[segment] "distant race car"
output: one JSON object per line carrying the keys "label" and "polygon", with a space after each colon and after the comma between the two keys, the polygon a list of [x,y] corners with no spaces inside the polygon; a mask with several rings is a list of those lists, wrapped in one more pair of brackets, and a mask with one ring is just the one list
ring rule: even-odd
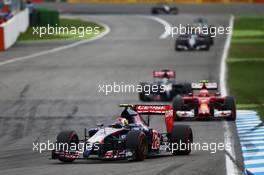
{"label": "distant race car", "polygon": [[159,4],[155,6],[153,8],[152,6],[151,13],[155,15],[160,14],[178,14],[178,8],[176,7],[170,7],[169,5],[163,4]]}
{"label": "distant race car", "polygon": [[[63,131],[58,134],[56,141],[56,145],[64,145],[52,151],[52,159],[57,159],[63,162],[72,162],[77,159],[85,159],[94,158],[104,160],[131,160],[142,161],[147,157],[169,152],[173,155],[188,155],[191,151],[191,147],[185,146],[193,142],[192,129],[186,125],[178,125],[174,124],[174,113],[171,105],[133,105],[125,104],[120,105],[124,109],[120,116],[116,118],[115,122],[104,127],[103,124],[99,124],[97,128],[85,129],[85,134],[84,139],[80,139],[76,132],[71,130],[67,131]],[[160,133],[155,129],[149,127],[149,117],[155,117],[155,115],[163,115],[166,127],[166,133]],[[80,147],[74,146],[72,145],[87,145],[81,151]],[[146,122],[142,116],[147,115],[148,120]],[[184,147],[179,144],[184,144]],[[180,146],[175,146],[177,144]]]}
{"label": "distant race car", "polygon": [[207,36],[210,41],[210,44],[213,45],[214,43],[214,39],[213,34],[215,34],[216,30],[215,32],[215,27],[213,25],[209,25],[207,19],[202,17],[200,17],[195,20],[194,21],[194,25],[199,27],[203,29],[207,28],[208,32],[209,30],[208,34],[205,34],[206,38]]}
{"label": "distant race car", "polygon": [[200,34],[197,34],[187,33],[185,34],[179,35],[175,42],[175,50],[178,51],[198,50],[203,50],[207,51],[210,49],[211,43],[211,39],[208,38],[208,36]]}
{"label": "distant race car", "polygon": [[189,118],[190,119],[215,119],[220,118],[228,120],[236,120],[236,105],[234,97],[230,96],[220,97],[220,93],[216,92],[209,92],[217,90],[217,83],[210,83],[207,81],[202,81],[199,83],[192,83],[192,87],[194,91],[200,91],[197,93],[191,93],[187,96],[178,96],[173,99],[173,108],[175,112],[175,120],[180,120]]}
{"label": "distant race car", "polygon": [[[180,95],[187,94],[191,92],[192,92],[191,85],[190,83],[184,82],[177,82],[175,79],[176,75],[175,71],[169,70],[162,70],[158,71],[153,71],[154,82],[152,83],[143,82],[139,84],[143,87],[143,91],[138,93],[140,101],[171,101],[176,95]],[[146,91],[146,89],[151,89],[151,91]],[[145,87],[149,87],[150,88],[145,88]]]}

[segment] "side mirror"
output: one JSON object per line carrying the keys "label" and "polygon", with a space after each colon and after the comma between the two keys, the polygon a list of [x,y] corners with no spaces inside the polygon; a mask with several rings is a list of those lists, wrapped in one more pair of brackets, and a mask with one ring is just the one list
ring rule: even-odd
{"label": "side mirror", "polygon": [[217,95],[215,96],[220,96],[222,94],[219,92],[214,93]]}
{"label": "side mirror", "polygon": [[188,93],[188,96],[192,96],[194,94],[192,93]]}

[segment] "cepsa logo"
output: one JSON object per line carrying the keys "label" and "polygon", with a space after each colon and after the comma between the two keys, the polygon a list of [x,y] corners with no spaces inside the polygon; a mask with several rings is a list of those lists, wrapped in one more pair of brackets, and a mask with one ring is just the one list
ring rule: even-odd
{"label": "cepsa logo", "polygon": [[172,108],[170,107],[172,106],[167,105],[159,106],[152,106],[138,105],[140,106],[136,106],[136,111],[141,112],[157,113],[164,113]]}

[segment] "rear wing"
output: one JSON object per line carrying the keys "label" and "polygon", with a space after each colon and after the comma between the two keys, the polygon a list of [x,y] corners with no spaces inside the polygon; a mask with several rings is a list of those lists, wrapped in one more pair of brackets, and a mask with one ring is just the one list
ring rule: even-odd
{"label": "rear wing", "polygon": [[147,125],[149,126],[150,120],[150,115],[164,115],[165,119],[165,123],[167,131],[167,133],[171,133],[173,131],[174,123],[174,116],[173,107],[170,105],[153,105],[135,104],[136,105],[128,104],[121,104],[120,107],[131,108],[139,114],[144,115],[148,115]]}
{"label": "rear wing", "polygon": [[153,105],[137,104],[120,104],[120,107],[131,108],[133,108],[136,112],[140,114],[159,115],[165,114],[167,112],[174,109],[172,107],[171,105]]}
{"label": "rear wing", "polygon": [[139,105],[135,105],[134,108],[135,111],[140,114],[151,115],[162,115],[171,110],[172,110],[172,106],[170,105],[145,105],[137,104]]}
{"label": "rear wing", "polygon": [[217,83],[192,83],[192,89],[195,90],[207,89],[210,90],[217,90],[218,88]]}
{"label": "rear wing", "polygon": [[175,78],[176,76],[176,75],[175,71],[169,70],[162,70],[158,71],[153,71],[153,77],[156,78],[165,78],[163,77],[170,78]]}

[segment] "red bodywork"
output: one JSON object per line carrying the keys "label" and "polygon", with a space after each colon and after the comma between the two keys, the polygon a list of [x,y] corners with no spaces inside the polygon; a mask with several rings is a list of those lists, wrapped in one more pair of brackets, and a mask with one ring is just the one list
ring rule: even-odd
{"label": "red bodywork", "polygon": [[171,70],[163,70],[159,71],[153,71],[153,77],[156,78],[175,78],[176,76],[176,72]]}
{"label": "red bodywork", "polygon": [[[201,118],[208,117],[212,117],[213,115],[211,110],[210,109],[210,105],[216,103],[223,104],[225,99],[226,98],[218,96],[215,94],[210,94],[210,93],[206,96],[201,96],[200,93],[198,94],[193,94],[189,96],[184,96],[183,98],[184,104],[189,103],[197,104],[198,105],[198,109],[195,117],[199,117]],[[221,110],[220,107],[219,110]],[[215,108],[217,108],[216,106]]]}
{"label": "red bodywork", "polygon": [[[164,115],[165,119],[165,123],[167,131],[167,133],[171,133],[173,129],[174,120],[174,116],[173,107],[170,105],[135,105],[134,110],[139,114],[156,115]],[[145,123],[143,121],[139,121],[137,122],[141,122]],[[139,118],[142,120],[142,119],[140,116]]]}

